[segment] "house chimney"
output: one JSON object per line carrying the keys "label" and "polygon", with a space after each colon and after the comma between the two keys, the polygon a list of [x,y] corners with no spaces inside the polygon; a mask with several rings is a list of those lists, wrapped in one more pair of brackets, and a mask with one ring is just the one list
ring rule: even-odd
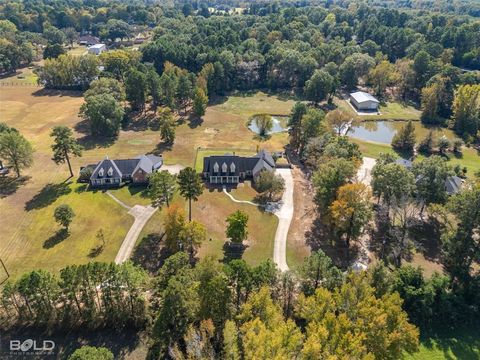
{"label": "house chimney", "polygon": [[108,154],[107,156],[106,154],[104,159],[107,160],[109,159]]}

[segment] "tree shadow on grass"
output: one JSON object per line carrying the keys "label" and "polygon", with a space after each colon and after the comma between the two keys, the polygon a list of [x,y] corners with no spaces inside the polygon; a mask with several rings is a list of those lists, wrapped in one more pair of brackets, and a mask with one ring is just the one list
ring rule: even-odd
{"label": "tree shadow on grass", "polygon": [[188,123],[189,128],[194,129],[202,125],[204,121],[202,117],[199,117],[195,115],[191,114],[189,117],[189,125]]}
{"label": "tree shadow on grass", "polygon": [[162,143],[158,143],[156,147],[152,152],[152,154],[158,156],[163,154],[163,152],[172,150],[171,149],[173,144],[169,143],[161,142]]}
{"label": "tree shadow on grass", "polygon": [[33,96],[53,96],[58,97],[56,96],[65,97],[63,96],[70,97],[81,97],[83,96],[83,92],[79,90],[61,90],[42,88],[32,93]]}
{"label": "tree shadow on grass", "polygon": [[6,176],[4,177],[0,177],[0,198],[4,198],[15,193],[20,187],[24,185],[29,181],[31,177],[29,176],[22,176],[18,178],[13,178]]}
{"label": "tree shadow on grass", "polygon": [[65,182],[57,184],[50,183],[44,186],[41,191],[26,203],[25,208],[26,211],[43,208],[50,205],[54,202],[60,197],[68,194],[72,191],[68,183]]}
{"label": "tree shadow on grass", "polygon": [[104,246],[103,245],[99,245],[91,249],[88,255],[89,258],[94,258],[98,256],[103,252],[104,248]]}
{"label": "tree shadow on grass", "polygon": [[116,139],[115,137],[98,137],[90,135],[87,135],[77,140],[80,145],[86,150],[90,150],[100,148],[107,148],[114,144],[114,143]]}
{"label": "tree shadow on grass", "polygon": [[140,242],[135,249],[132,255],[131,259],[133,263],[141,267],[151,274],[153,275],[157,274],[164,262],[170,254],[166,248],[163,245],[162,241],[164,237],[164,234],[151,233],[142,238]]}
{"label": "tree shadow on grass", "polygon": [[239,244],[233,243],[229,241],[230,242],[225,242],[223,246],[224,257],[221,261],[226,264],[233,260],[240,259],[242,258],[244,253],[248,246],[244,244]]}
{"label": "tree shadow on grass", "polygon": [[305,237],[307,245],[309,245],[312,251],[322,250],[325,254],[331,258],[335,266],[345,269],[352,265],[355,259],[359,256],[360,250],[356,244],[352,241],[349,251],[349,259],[347,259],[347,249],[344,241],[334,241],[334,234],[331,234],[327,226],[321,218],[317,217],[314,221],[310,229],[305,232]]}
{"label": "tree shadow on grass", "polygon": [[60,243],[65,240],[69,236],[69,232],[65,229],[64,228],[59,230],[53,235],[44,242],[43,247],[43,248],[48,249],[49,249]]}
{"label": "tree shadow on grass", "polygon": [[128,185],[128,190],[130,195],[133,196],[139,194],[141,198],[149,198],[148,188],[144,186],[134,185]]}
{"label": "tree shadow on grass", "polygon": [[[17,326],[1,334],[5,341],[17,339],[21,333],[24,338],[38,339],[48,339],[55,342],[55,355],[51,356],[46,356],[45,354],[28,356],[29,359],[67,359],[77,349],[85,345],[100,347],[105,347],[111,350],[115,359],[124,359],[145,341],[145,349],[147,338],[145,334],[135,329],[128,327],[117,328],[113,326],[108,326],[104,328],[93,329],[86,326],[80,326],[76,328],[61,326],[50,327],[46,329],[39,328],[38,326],[26,327]],[[19,358],[14,356],[10,357],[6,356],[5,359],[10,359]]]}
{"label": "tree shadow on grass", "polygon": [[440,231],[441,227],[437,220],[432,218],[428,221],[422,222],[418,221],[413,224],[410,228],[410,235],[414,241],[418,250],[422,253],[426,260],[435,262],[439,262],[441,254],[440,250],[441,248]]}
{"label": "tree shadow on grass", "polygon": [[453,359],[450,353],[453,353],[455,359],[470,360],[478,359],[480,348],[480,337],[477,335],[480,331],[480,326],[470,325],[472,326],[466,326],[459,328],[439,331],[434,333],[430,331],[423,334],[420,339],[422,344],[429,349],[436,347],[442,350],[446,359]]}

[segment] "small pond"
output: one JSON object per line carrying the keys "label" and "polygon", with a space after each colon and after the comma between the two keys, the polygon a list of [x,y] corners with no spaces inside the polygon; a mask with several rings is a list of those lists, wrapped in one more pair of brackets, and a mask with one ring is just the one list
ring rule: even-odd
{"label": "small pond", "polygon": [[[396,132],[406,124],[406,121],[365,121],[356,126],[352,127],[348,132],[348,136],[365,141],[370,141],[379,143],[390,144]],[[441,127],[426,127],[419,122],[414,122],[417,141],[419,141],[424,138],[432,129],[435,139],[444,135],[451,140],[456,137],[452,131]]]}
{"label": "small pond", "polygon": [[[273,134],[283,132],[287,130],[288,129],[286,126],[287,121],[287,117],[278,117],[271,116],[273,125],[271,130],[267,132],[269,133],[267,134]],[[256,123],[255,118],[254,116],[247,127],[253,132],[257,134],[259,134],[259,129]]]}

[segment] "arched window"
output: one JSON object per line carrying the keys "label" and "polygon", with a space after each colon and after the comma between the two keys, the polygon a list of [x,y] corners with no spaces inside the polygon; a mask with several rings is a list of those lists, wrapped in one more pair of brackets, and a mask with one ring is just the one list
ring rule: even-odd
{"label": "arched window", "polygon": [[104,175],[104,170],[105,169],[101,168],[98,173],[99,178],[100,177],[103,177]]}
{"label": "arched window", "polygon": [[107,176],[111,177],[113,174],[113,169],[114,168],[110,167],[107,172]]}
{"label": "arched window", "polygon": [[235,172],[236,168],[234,163],[232,162],[230,166],[230,170],[233,174]]}
{"label": "arched window", "polygon": [[228,171],[228,167],[226,163],[224,162],[222,165],[222,172],[225,173]]}
{"label": "arched window", "polygon": [[213,169],[214,173],[218,173],[219,171],[219,165],[216,161],[213,167]]}

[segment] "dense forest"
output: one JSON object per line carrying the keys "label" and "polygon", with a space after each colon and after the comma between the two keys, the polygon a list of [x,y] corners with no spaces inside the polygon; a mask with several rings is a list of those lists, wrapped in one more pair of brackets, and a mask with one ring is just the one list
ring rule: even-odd
{"label": "dense forest", "polygon": [[[176,178],[165,173],[155,174],[148,192],[153,204],[169,208],[164,225],[168,256],[154,272],[139,261],[120,265],[97,263],[65,267],[58,275],[38,269],[3,285],[0,301],[0,318],[6,326],[27,325],[40,328],[125,328],[146,329],[150,337],[149,359],[308,359],[331,358],[356,359],[398,359],[417,350],[420,332],[430,332],[441,326],[451,329],[477,323],[480,315],[480,244],[480,189],[476,175],[468,188],[454,196],[448,196],[444,184],[449,175],[465,176],[466,170],[449,166],[441,157],[447,151],[460,156],[463,146],[478,146],[480,131],[480,71],[480,5],[474,1],[328,1],[251,1],[246,7],[244,1],[112,1],[108,0],[34,1],[0,1],[0,72],[5,76],[45,58],[35,69],[40,84],[48,89],[82,90],[85,101],[80,110],[92,136],[114,139],[135,115],[151,111],[163,142],[168,145],[175,143],[176,116],[203,117],[209,101],[234,92],[260,89],[298,99],[289,116],[289,149],[308,171],[314,192],[315,214],[328,241],[345,251],[344,262],[335,262],[320,250],[312,252],[295,271],[280,272],[270,260],[253,267],[240,259],[222,262],[214,258],[197,259],[198,248],[207,237],[204,226],[192,220],[169,203],[175,191],[191,202],[203,191],[198,174],[190,167]],[[427,138],[416,145],[413,125],[409,121],[391,142],[394,149],[403,154],[423,155],[409,170],[397,163],[394,155],[381,154],[373,170],[371,187],[352,181],[362,161],[359,146],[340,134],[343,126],[352,120],[333,104],[335,97],[354,89],[368,89],[382,101],[394,100],[421,108],[421,123],[451,128],[458,138],[452,142]],[[427,231],[438,243],[443,273],[426,277],[421,269],[404,264],[412,255],[414,231]],[[31,165],[33,148],[18,131],[0,123],[0,155],[16,153],[8,157],[19,177],[20,170]],[[351,270],[354,246],[370,223],[378,262],[359,274]],[[55,129],[54,161],[60,163],[82,153],[69,128]],[[83,34],[97,36],[111,47],[99,56],[66,54],[66,49]],[[248,219],[239,212],[228,217],[226,235],[232,242],[245,240]],[[123,43],[148,30],[153,36],[137,51],[128,50]],[[265,193],[283,192],[274,189],[275,178],[266,179]]]}

